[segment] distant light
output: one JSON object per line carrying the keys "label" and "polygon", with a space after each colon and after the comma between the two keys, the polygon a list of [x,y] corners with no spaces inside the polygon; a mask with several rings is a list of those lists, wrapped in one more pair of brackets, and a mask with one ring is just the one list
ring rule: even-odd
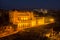
{"label": "distant light", "polygon": [[54,23],[54,18],[50,18],[50,20],[48,20],[52,23]]}
{"label": "distant light", "polygon": [[31,23],[32,25],[30,26],[36,26],[36,20],[32,20]]}

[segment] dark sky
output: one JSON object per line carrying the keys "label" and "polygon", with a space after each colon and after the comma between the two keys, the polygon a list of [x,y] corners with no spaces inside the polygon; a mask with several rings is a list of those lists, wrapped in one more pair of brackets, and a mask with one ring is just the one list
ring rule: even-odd
{"label": "dark sky", "polygon": [[15,9],[13,8],[18,9],[22,9],[31,8],[31,9],[35,8],[39,8],[50,9],[60,9],[60,0],[0,0],[0,8],[5,9]]}

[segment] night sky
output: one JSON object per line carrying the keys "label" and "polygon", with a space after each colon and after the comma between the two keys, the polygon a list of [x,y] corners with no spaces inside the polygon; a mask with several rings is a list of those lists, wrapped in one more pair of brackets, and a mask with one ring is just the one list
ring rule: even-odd
{"label": "night sky", "polygon": [[0,0],[0,8],[5,9],[24,9],[28,8],[32,9],[37,8],[50,9],[60,9],[60,0]]}

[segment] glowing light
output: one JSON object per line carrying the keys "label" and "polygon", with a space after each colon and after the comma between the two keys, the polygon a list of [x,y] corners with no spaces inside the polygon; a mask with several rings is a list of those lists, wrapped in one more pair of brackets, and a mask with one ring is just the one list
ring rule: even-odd
{"label": "glowing light", "polygon": [[50,18],[50,20],[48,20],[52,23],[54,23],[54,18]]}
{"label": "glowing light", "polygon": [[36,26],[36,20],[32,20],[31,23],[32,28],[33,27]]}
{"label": "glowing light", "polygon": [[[46,25],[52,23],[54,23],[54,19],[53,18],[47,17],[47,23],[45,23],[45,21],[46,17],[39,17],[37,20],[35,16],[34,18],[33,12],[27,12],[29,11],[25,12],[20,12],[16,11],[9,14],[13,17],[10,17],[11,22],[14,22],[12,23],[18,25],[18,28],[22,29],[27,28],[34,27],[35,26]],[[28,27],[28,26],[29,26],[30,27]],[[17,28],[17,30],[18,30],[18,29]]]}
{"label": "glowing light", "polygon": [[50,33],[49,33],[45,35],[47,36],[45,37],[50,37]]}
{"label": "glowing light", "polygon": [[[0,34],[0,37],[2,37],[16,33],[27,28],[36,27],[40,26],[41,25],[46,25],[52,23],[54,23],[55,19],[54,21],[54,18],[48,18],[49,20],[48,21],[50,22],[45,23],[45,19],[47,18],[43,17],[39,17],[37,20],[35,16],[34,18],[33,12],[23,12],[13,11],[15,12],[11,12],[9,13],[10,17],[10,22],[12,22],[12,23],[17,25],[16,32],[15,30],[14,32],[12,27],[8,28],[8,27],[4,30],[7,31],[7,32]],[[49,37],[50,34],[45,35]]]}
{"label": "glowing light", "polygon": [[37,24],[40,25],[44,25],[44,17],[43,17],[40,19],[41,18],[37,19]]}
{"label": "glowing light", "polygon": [[23,16],[25,17],[21,17],[21,20],[28,20],[30,18],[27,16]]}
{"label": "glowing light", "polygon": [[6,29],[2,29],[5,31],[1,33],[0,34],[0,38],[3,37],[11,35],[17,33],[19,31],[13,31],[15,30],[11,27],[13,26],[6,26]]}

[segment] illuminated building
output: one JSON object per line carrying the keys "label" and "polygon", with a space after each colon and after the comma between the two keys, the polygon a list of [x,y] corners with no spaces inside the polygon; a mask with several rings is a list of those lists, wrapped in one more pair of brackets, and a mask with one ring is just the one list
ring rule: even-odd
{"label": "illuminated building", "polygon": [[27,28],[34,27],[42,25],[51,24],[49,23],[54,23],[54,18],[52,17],[35,17],[34,13],[31,11],[32,12],[26,11],[18,11],[20,12],[16,11],[10,11],[9,16],[10,14],[10,22],[12,22],[12,23],[17,25],[19,27],[16,27],[20,30]]}
{"label": "illuminated building", "polygon": [[[44,16],[40,17],[35,17],[36,15],[35,16],[33,11],[18,11],[14,10],[16,11],[9,11],[9,14],[10,22],[14,24],[14,25],[18,25],[16,27],[16,31],[13,30],[13,26],[9,25],[11,26],[9,29],[9,26],[5,28],[7,29],[4,29],[7,31],[1,34],[0,33],[0,37],[3,37],[14,34],[18,32],[27,28],[37,27],[41,27],[41,25],[46,25],[52,23],[54,23],[54,18],[52,17],[42,17]],[[48,36],[48,35],[47,34],[47,36]]]}

